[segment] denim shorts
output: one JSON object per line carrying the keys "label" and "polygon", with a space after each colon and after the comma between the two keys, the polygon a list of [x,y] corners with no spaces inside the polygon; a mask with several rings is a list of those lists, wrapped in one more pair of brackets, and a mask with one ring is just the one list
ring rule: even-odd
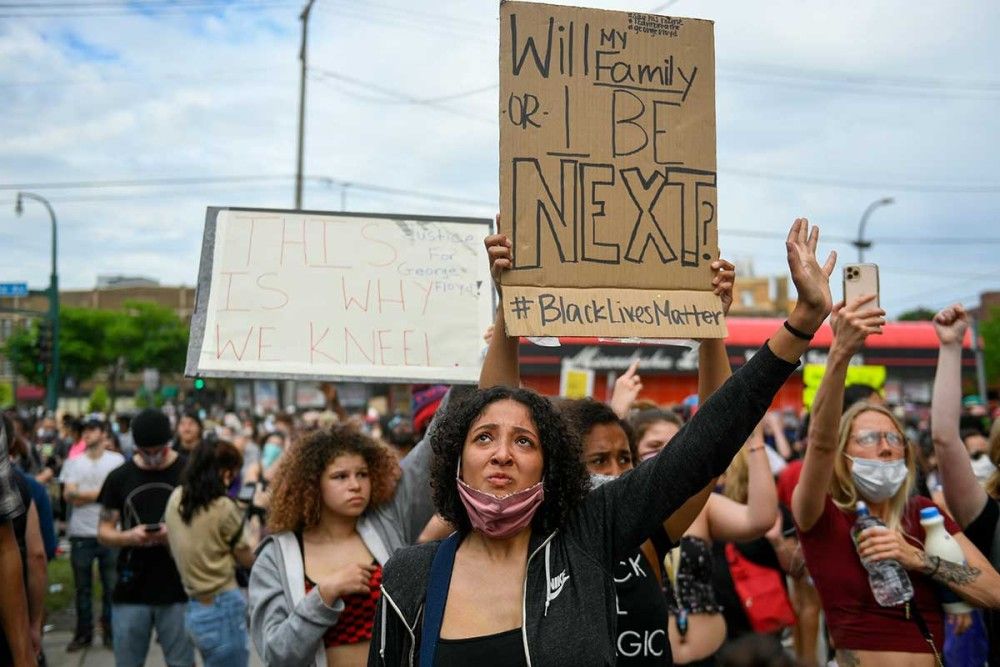
{"label": "denim shorts", "polygon": [[247,605],[243,595],[238,588],[215,596],[211,604],[204,604],[194,599],[188,601],[185,613],[185,624],[187,632],[202,657],[205,667],[247,666],[249,658],[249,646],[246,615]]}

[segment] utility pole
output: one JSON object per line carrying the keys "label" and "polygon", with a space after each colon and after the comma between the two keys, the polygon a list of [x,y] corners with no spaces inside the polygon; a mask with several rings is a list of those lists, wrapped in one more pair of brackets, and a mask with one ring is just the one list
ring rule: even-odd
{"label": "utility pole", "polygon": [[50,282],[48,292],[49,303],[48,318],[51,327],[52,347],[52,362],[51,371],[47,377],[46,398],[47,409],[54,414],[58,407],[58,400],[60,385],[60,351],[59,334],[60,330],[59,293],[57,265],[57,221],[56,216],[49,202],[42,196],[26,192],[17,192],[15,210],[18,215],[23,214],[23,199],[31,199],[44,205],[50,215],[52,231],[51,248],[51,267]]}
{"label": "utility pole", "polygon": [[300,77],[300,92],[298,126],[297,165],[295,191],[295,210],[302,210],[304,143],[305,101],[306,89],[307,63],[307,44],[308,22],[312,7],[316,0],[308,0],[300,15],[302,26],[301,46],[299,56],[301,68]]}

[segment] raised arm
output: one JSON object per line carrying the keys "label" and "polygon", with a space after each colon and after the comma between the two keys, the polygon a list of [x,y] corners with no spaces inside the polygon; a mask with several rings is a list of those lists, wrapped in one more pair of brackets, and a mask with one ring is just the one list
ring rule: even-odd
{"label": "raised arm", "polygon": [[501,274],[512,267],[511,243],[508,237],[502,234],[489,235],[485,240],[493,282],[500,295],[501,303],[496,312],[493,333],[490,339],[480,375],[479,387],[484,389],[495,386],[517,387],[520,383],[520,377],[518,353],[519,338],[508,336],[506,332],[504,314],[502,303]]}
{"label": "raised arm", "polygon": [[[581,532],[603,559],[614,559],[641,543],[671,514],[712,479],[722,473],[763,416],[777,392],[795,369],[798,358],[809,344],[781,327],[764,346],[708,399],[694,416],[662,451],[630,472],[592,492],[586,499],[584,511],[576,513],[568,530]],[[828,282],[835,260],[833,254],[821,268],[814,257],[819,232],[809,234],[807,221],[799,219],[793,226],[786,245],[789,264],[799,297],[790,324],[808,337],[815,332],[829,313],[831,304]]]}
{"label": "raised arm", "polygon": [[961,364],[962,344],[968,325],[968,317],[960,303],[944,309],[934,317],[934,326],[940,342],[937,368],[934,381],[931,411],[931,431],[946,503],[959,525],[965,528],[979,515],[988,499],[987,495],[975,477],[967,450],[960,436],[961,384]]}
{"label": "raised arm", "polygon": [[[724,339],[707,339],[702,341],[699,348],[698,385],[699,403],[703,403],[733,374]],[[724,316],[728,316],[732,302],[733,288],[735,281],[735,266],[727,260],[720,259],[713,262],[711,266],[716,273],[713,282],[713,293],[721,297]]]}
{"label": "raised arm", "polygon": [[745,450],[748,461],[748,488],[746,505],[739,503],[721,494],[713,494],[708,504],[708,517],[712,539],[718,541],[749,541],[765,535],[774,524],[778,513],[778,503],[776,489],[766,452],[762,430],[758,426],[748,441]]}
{"label": "raised arm", "polygon": [[[704,403],[733,374],[724,339],[708,339],[701,341],[699,348],[698,382],[699,394],[699,404]],[[664,527],[671,542],[677,542],[709,501],[716,483],[716,478],[712,478],[703,489],[689,499],[665,521]],[[719,259],[712,263],[712,269],[717,272],[713,282],[713,291],[722,301],[723,313],[727,316],[733,300],[733,289],[735,282],[735,265],[724,259]]]}
{"label": "raised arm", "polygon": [[846,306],[841,303],[835,307],[832,323],[835,336],[828,356],[825,373],[813,403],[808,437],[809,445],[806,452],[800,479],[793,493],[792,508],[796,523],[801,530],[809,530],[822,515],[833,472],[834,462],[837,455],[839,423],[843,409],[843,394],[848,366],[852,357],[860,350],[869,334],[876,333],[884,322],[884,311],[870,306],[876,295],[864,295]]}

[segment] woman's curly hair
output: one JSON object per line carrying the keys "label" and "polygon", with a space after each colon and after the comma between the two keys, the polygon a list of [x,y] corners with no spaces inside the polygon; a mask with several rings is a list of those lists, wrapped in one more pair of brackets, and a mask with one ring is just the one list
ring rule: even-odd
{"label": "woman's curly hair", "polygon": [[383,503],[393,495],[399,475],[397,459],[388,448],[349,425],[336,424],[329,428],[314,431],[286,451],[274,482],[269,507],[268,529],[272,532],[299,531],[318,525],[322,510],[320,478],[327,466],[338,456],[352,454],[361,456],[367,464],[371,483],[371,496],[368,507]]}
{"label": "woman's curly hair", "polygon": [[531,526],[545,534],[559,527],[570,513],[583,501],[590,489],[589,477],[582,461],[579,439],[549,401],[532,390],[494,387],[486,390],[473,391],[462,397],[453,397],[429,439],[435,455],[431,468],[431,483],[435,506],[441,516],[463,533],[471,531],[471,523],[457,491],[456,475],[460,459],[470,427],[492,403],[503,400],[514,400],[527,408],[538,431],[543,458],[544,500],[535,515]]}

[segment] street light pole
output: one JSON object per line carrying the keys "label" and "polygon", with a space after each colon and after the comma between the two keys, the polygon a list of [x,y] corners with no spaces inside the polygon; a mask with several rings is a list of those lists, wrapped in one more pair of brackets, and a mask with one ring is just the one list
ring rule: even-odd
{"label": "street light pole", "polygon": [[858,249],[858,259],[859,263],[864,263],[864,251],[872,246],[872,241],[864,239],[864,233],[866,224],[870,215],[876,208],[894,203],[894,199],[890,197],[886,197],[872,202],[865,210],[861,218],[859,226],[857,239],[851,244]]}
{"label": "street light pole", "polygon": [[49,290],[49,307],[48,318],[51,326],[52,344],[52,367],[47,379],[46,398],[47,408],[54,413],[57,409],[60,383],[60,349],[59,336],[60,328],[59,293],[57,263],[57,221],[56,216],[49,202],[43,197],[34,193],[18,192],[16,201],[15,210],[18,215],[23,214],[23,199],[30,199],[38,202],[45,206],[50,216],[52,229],[51,250],[51,269]]}
{"label": "street light pole", "polygon": [[305,104],[307,65],[307,44],[308,22],[312,7],[316,0],[308,0],[300,15],[302,23],[301,45],[299,57],[301,66],[300,77],[300,91],[298,127],[297,162],[295,193],[295,210],[302,210],[303,168]]}

